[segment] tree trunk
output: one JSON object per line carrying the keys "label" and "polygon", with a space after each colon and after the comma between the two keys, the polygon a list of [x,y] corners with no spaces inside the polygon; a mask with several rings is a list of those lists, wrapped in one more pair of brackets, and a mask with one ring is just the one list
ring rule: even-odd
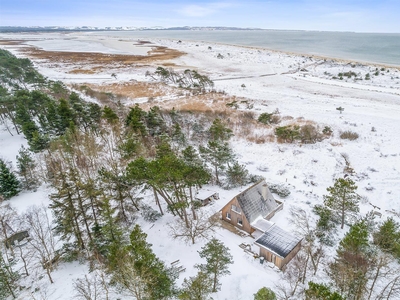
{"label": "tree trunk", "polygon": [[27,267],[27,263],[24,256],[23,257],[22,249],[23,248],[19,247],[20,251],[20,257],[22,260],[24,265],[25,273],[26,271],[26,276],[29,276],[29,273]]}
{"label": "tree trunk", "polygon": [[217,165],[215,165],[215,169],[216,181],[217,185],[220,185],[220,183],[218,175],[218,169]]}
{"label": "tree trunk", "polygon": [[9,290],[11,294],[14,299],[16,298],[16,296],[9,281],[7,280],[9,279],[6,279],[6,283],[7,287]]}
{"label": "tree trunk", "polygon": [[218,274],[214,273],[213,283],[213,287],[212,292],[217,292],[216,288],[217,284],[217,275]]}
{"label": "tree trunk", "polygon": [[305,263],[304,270],[302,278],[302,284],[304,284],[306,276],[308,266],[308,262],[310,258],[311,253],[309,252],[311,251],[307,251],[308,253]]}
{"label": "tree trunk", "polygon": [[380,258],[377,268],[375,275],[373,279],[372,285],[371,285],[369,294],[368,299],[369,300],[371,297],[375,284],[380,272],[380,270],[382,266],[381,264],[383,259],[381,258]]}
{"label": "tree trunk", "polygon": [[197,220],[197,218],[194,206],[193,197],[192,191],[192,187],[190,185],[189,189],[191,202],[191,208],[194,221],[195,220]]}
{"label": "tree trunk", "polygon": [[153,186],[153,191],[156,203],[158,205],[161,215],[164,215],[163,211],[161,207],[157,192]]}
{"label": "tree trunk", "polygon": [[[50,271],[48,267],[46,267],[46,272],[50,281],[51,284],[55,283],[54,282],[51,276],[51,275]],[[49,263],[51,264],[50,260]]]}
{"label": "tree trunk", "polygon": [[343,199],[342,202],[343,200],[341,215],[341,229],[345,228],[344,227],[345,215],[345,205]]}

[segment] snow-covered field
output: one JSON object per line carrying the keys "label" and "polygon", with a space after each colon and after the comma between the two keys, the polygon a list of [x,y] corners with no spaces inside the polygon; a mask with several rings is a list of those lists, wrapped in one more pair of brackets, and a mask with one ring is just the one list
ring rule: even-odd
{"label": "snow-covered field", "polygon": [[[393,67],[375,66],[301,55],[277,52],[261,49],[191,41],[151,40],[152,44],[180,50],[188,54],[171,61],[177,69],[193,68],[209,75],[215,82],[215,88],[230,94],[254,100],[254,107],[249,109],[257,114],[279,110],[281,115],[313,121],[321,126],[330,126],[333,130],[333,136],[316,144],[284,144],[270,143],[256,144],[234,137],[231,144],[238,156],[239,162],[245,164],[251,173],[264,176],[268,182],[286,184],[292,193],[285,200],[284,209],[271,220],[282,227],[291,230],[288,220],[290,206],[298,206],[310,211],[315,204],[321,203],[327,187],[332,185],[334,179],[342,176],[345,165],[343,155],[347,155],[354,172],[352,179],[356,181],[359,194],[365,197],[360,206],[361,215],[373,210],[373,205],[379,207],[383,221],[388,215],[400,222],[400,70]],[[252,299],[252,295],[262,286],[273,287],[279,281],[280,271],[270,265],[260,263],[241,249],[238,244],[254,242],[251,237],[243,238],[220,227],[214,234],[229,247],[234,258],[234,263],[230,268],[231,274],[222,278],[222,290],[213,295],[213,299]],[[51,51],[71,49],[78,52],[127,53],[138,55],[151,48],[147,45],[132,46],[136,41],[122,41],[108,37],[93,37],[86,33],[73,34],[23,35],[0,35],[1,39],[35,39],[27,43]],[[193,246],[171,238],[165,225],[172,221],[172,215],[166,215],[154,225],[139,219],[140,224],[146,233],[155,253],[168,264],[178,259],[186,269],[179,277],[179,285],[185,277],[196,275],[195,264],[201,262],[197,252],[206,242],[201,240]],[[110,68],[91,74],[69,74],[73,66],[60,62],[55,68],[54,63],[33,60],[40,72],[51,79],[62,80],[68,84],[87,82],[102,84],[117,83],[132,80],[149,81],[144,75],[147,70],[154,71],[155,63],[140,67]],[[52,299],[69,299],[73,297],[71,280],[84,276],[88,271],[87,266],[75,263],[62,265],[54,273],[55,284],[50,285],[45,277],[35,285],[41,283]],[[12,137],[3,129],[0,133],[0,157],[15,163],[15,156],[24,139],[16,135]],[[31,204],[47,203],[47,187],[42,187],[35,193],[23,193],[8,202],[22,212]],[[206,209],[218,212],[240,189],[228,191],[210,185],[209,189],[219,192],[221,198]],[[353,141],[339,139],[340,132],[347,130],[358,132],[359,138]],[[0,45],[18,56],[24,56],[20,46]],[[341,81],[338,73],[355,72],[358,79],[344,77]],[[338,112],[337,107],[344,107],[343,113]],[[366,73],[370,73],[370,80],[365,80]],[[115,78],[109,76],[115,72],[119,76]],[[26,294],[19,299],[30,299]],[[151,201],[149,195],[146,200]]]}

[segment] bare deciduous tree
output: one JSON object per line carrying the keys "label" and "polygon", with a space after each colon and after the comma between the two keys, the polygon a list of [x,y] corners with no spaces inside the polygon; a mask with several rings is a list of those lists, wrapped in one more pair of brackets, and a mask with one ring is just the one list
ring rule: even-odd
{"label": "bare deciduous tree", "polygon": [[169,224],[170,232],[171,236],[175,239],[183,239],[185,242],[195,244],[196,240],[204,238],[207,239],[210,235],[217,224],[219,219],[216,214],[210,215],[205,213],[201,210],[197,211],[197,216],[195,219],[192,215],[188,215],[188,220],[187,224],[184,220],[177,218],[175,223]]}
{"label": "bare deciduous tree", "polygon": [[309,261],[311,262],[311,266],[314,276],[317,271],[322,258],[323,258],[325,253],[322,244],[318,243],[315,234],[315,227],[311,223],[311,216],[304,210],[300,208],[291,206],[290,213],[291,217],[289,220],[290,223],[294,225],[294,229],[297,234],[304,238],[302,243],[302,247],[307,256],[306,255],[305,265],[302,284],[304,284],[308,267]]}
{"label": "bare deciduous tree", "polygon": [[52,229],[51,223],[48,216],[46,207],[42,206],[31,206],[27,211],[24,218],[27,226],[30,228],[31,237],[30,235],[29,245],[34,249],[34,254],[36,258],[40,261],[40,263],[46,271],[48,277],[51,283],[53,283],[53,278],[52,280],[51,274],[57,262],[59,255],[56,250],[56,241],[53,234]]}
{"label": "bare deciduous tree", "polygon": [[[0,211],[0,238],[3,240],[7,240],[10,236],[10,235],[13,231],[11,227],[17,217],[17,212],[8,204],[6,205],[2,205]],[[9,247],[13,256],[14,255],[14,251],[13,247]],[[7,260],[9,260],[8,252],[6,250],[5,253]]]}
{"label": "bare deciduous tree", "polygon": [[304,282],[303,275],[304,277],[304,270],[306,267],[307,254],[302,251],[301,250],[284,269],[280,281],[275,285],[276,289],[276,294],[279,299],[301,299],[304,292],[304,286],[302,282]]}
{"label": "bare deciduous tree", "polygon": [[92,275],[85,275],[84,278],[79,278],[73,282],[73,286],[75,290],[75,298],[79,299],[88,300],[109,300],[109,287],[104,273],[100,270],[96,270],[90,274]]}

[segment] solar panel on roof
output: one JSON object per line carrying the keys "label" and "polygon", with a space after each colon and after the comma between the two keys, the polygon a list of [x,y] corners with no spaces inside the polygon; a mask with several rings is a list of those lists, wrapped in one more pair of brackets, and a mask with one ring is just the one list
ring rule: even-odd
{"label": "solar panel on roof", "polygon": [[274,225],[275,226],[270,227],[267,231],[256,240],[256,243],[284,258],[297,246],[301,239],[285,231],[278,226]]}

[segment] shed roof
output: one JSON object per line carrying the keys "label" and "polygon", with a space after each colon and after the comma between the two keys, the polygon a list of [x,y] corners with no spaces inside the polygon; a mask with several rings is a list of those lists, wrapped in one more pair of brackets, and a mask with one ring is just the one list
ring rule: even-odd
{"label": "shed roof", "polygon": [[201,189],[196,193],[195,198],[201,200],[205,200],[217,194],[217,192],[209,190],[203,189]]}
{"label": "shed roof", "polygon": [[276,225],[274,225],[268,229],[265,233],[258,238],[255,243],[262,247],[267,249],[283,258],[285,258],[297,245],[301,240],[301,239],[287,232]]}
{"label": "shed roof", "polygon": [[278,207],[278,204],[273,197],[265,181],[262,180],[241,193],[237,195],[237,199],[245,216],[249,223],[253,222],[259,217],[267,217],[272,211]]}

